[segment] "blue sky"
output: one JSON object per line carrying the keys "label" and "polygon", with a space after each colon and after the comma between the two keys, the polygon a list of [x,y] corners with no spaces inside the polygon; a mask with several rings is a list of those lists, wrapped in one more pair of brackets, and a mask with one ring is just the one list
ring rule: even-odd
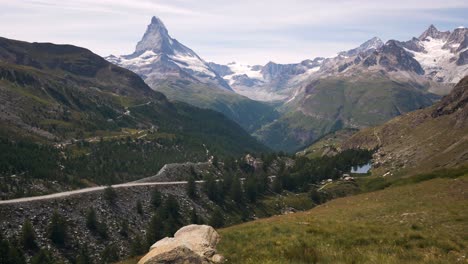
{"label": "blue sky", "polygon": [[85,47],[103,56],[111,54],[119,55],[131,53],[144,32],[153,15],[160,17],[168,28],[170,35],[191,48],[206,60],[221,63],[235,61],[252,64],[263,64],[269,61],[284,63],[292,63],[319,56],[332,56],[339,51],[352,48],[376,35],[385,41],[389,39],[407,40],[422,33],[430,24],[434,24],[439,30],[450,30],[459,26],[468,26],[468,0],[404,0],[383,1],[371,0],[330,0],[326,1],[286,0],[252,1],[240,0],[236,1],[212,0],[163,0],[159,1],[141,0],[20,0],[16,1],[0,0],[0,36],[19,40],[73,44]]}

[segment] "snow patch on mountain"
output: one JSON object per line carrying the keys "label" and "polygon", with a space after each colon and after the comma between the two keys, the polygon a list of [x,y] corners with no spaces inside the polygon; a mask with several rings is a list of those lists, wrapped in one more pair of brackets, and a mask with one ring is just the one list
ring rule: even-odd
{"label": "snow patch on mountain", "polygon": [[261,80],[263,80],[263,77],[261,73],[261,68],[259,67],[255,67],[248,65],[247,65],[234,62],[227,64],[227,65],[233,73],[234,74],[227,75],[223,78],[229,82],[229,84],[232,84],[236,81],[232,78],[239,75],[246,75],[250,78]]}
{"label": "snow patch on mountain", "polygon": [[183,54],[177,53],[173,55],[168,56],[181,68],[200,73],[205,74],[208,76],[212,77],[216,77],[216,73],[202,60],[197,56],[192,54]]}
{"label": "snow patch on mountain", "polygon": [[427,37],[419,43],[423,46],[424,50],[420,52],[413,51],[408,49],[404,49],[408,52],[414,55],[414,57],[420,64],[423,68],[426,76],[430,77],[435,81],[441,82],[456,83],[468,73],[468,65],[463,65],[459,66],[455,63],[457,59],[457,54],[450,52],[459,47],[460,43],[454,43],[449,45],[450,49],[443,48],[446,43],[446,39],[440,38]]}

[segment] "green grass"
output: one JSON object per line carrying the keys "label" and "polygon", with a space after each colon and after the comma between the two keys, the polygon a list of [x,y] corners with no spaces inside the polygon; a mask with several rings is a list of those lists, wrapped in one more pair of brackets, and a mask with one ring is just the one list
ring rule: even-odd
{"label": "green grass", "polygon": [[218,247],[219,252],[225,255],[229,263],[463,263],[467,254],[468,206],[466,195],[468,184],[468,172],[461,176],[449,173],[440,179],[440,173],[436,176],[420,176],[412,180],[381,191],[336,199],[306,212],[273,217],[230,227],[220,230],[222,239]]}
{"label": "green grass", "polygon": [[393,186],[400,186],[418,183],[421,182],[437,178],[450,178],[452,179],[460,177],[468,173],[468,167],[462,167],[454,169],[442,169],[427,173],[420,174],[409,177],[399,177],[401,178],[394,177],[377,177],[373,176],[367,177],[357,177],[356,179],[360,188],[362,192],[368,192],[372,191],[381,190]]}

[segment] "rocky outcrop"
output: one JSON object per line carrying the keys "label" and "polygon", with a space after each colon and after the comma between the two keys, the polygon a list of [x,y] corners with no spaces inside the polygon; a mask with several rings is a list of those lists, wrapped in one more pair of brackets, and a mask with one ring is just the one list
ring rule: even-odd
{"label": "rocky outcrop", "polygon": [[216,253],[216,246],[220,239],[219,234],[211,226],[203,225],[188,225],[178,230],[172,238],[167,237],[157,242],[150,248],[150,252],[141,259],[137,264],[175,263],[193,263],[197,264],[214,263],[221,263],[225,259],[220,255]]}
{"label": "rocky outcrop", "polygon": [[459,127],[467,125],[468,117],[468,76],[465,76],[454,88],[450,94],[446,96],[437,104],[436,108],[432,111],[431,115],[435,118],[444,115],[448,115],[455,114],[457,125]]}

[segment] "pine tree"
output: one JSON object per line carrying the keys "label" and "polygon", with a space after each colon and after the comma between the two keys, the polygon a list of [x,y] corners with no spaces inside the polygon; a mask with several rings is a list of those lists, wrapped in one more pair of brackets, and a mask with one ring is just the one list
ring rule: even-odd
{"label": "pine tree", "polygon": [[98,223],[97,227],[96,232],[100,237],[104,239],[108,238],[108,228],[106,223],[104,222],[98,222]]}
{"label": "pine tree", "polygon": [[51,255],[47,250],[41,249],[31,260],[31,264],[53,264],[55,263],[52,256]]}
{"label": "pine tree", "polygon": [[66,241],[66,223],[63,217],[59,215],[58,211],[56,209],[53,214],[51,222],[48,229],[48,236],[55,245],[60,246],[64,246]]}
{"label": "pine tree", "polygon": [[191,176],[188,180],[187,185],[186,192],[188,196],[192,199],[196,199],[197,197],[197,193],[195,180],[193,176]]}
{"label": "pine tree", "polygon": [[245,186],[245,190],[246,196],[249,201],[253,203],[255,203],[257,199],[257,182],[255,176],[250,176],[246,181]]}
{"label": "pine tree", "polygon": [[179,226],[178,221],[171,215],[164,220],[164,236],[168,236],[169,237],[173,236],[176,231],[178,230]]}
{"label": "pine tree", "polygon": [[272,188],[273,192],[280,194],[282,191],[282,178],[281,180],[280,176],[276,176],[273,180]]}
{"label": "pine tree", "polygon": [[209,174],[205,176],[203,187],[203,191],[204,191],[210,200],[215,201],[217,200],[217,188],[216,181],[212,175]]}
{"label": "pine tree", "polygon": [[177,200],[173,195],[169,195],[166,200],[164,206],[164,210],[163,215],[168,217],[171,216],[175,219],[173,220],[178,220],[180,214],[179,212],[180,208],[179,204]]}
{"label": "pine tree", "polygon": [[89,230],[94,232],[97,230],[98,224],[96,213],[94,209],[95,208],[90,208],[88,211],[86,219],[86,226]]}
{"label": "pine tree", "polygon": [[136,209],[138,214],[142,215],[143,213],[143,208],[141,200],[137,200],[136,205]]}
{"label": "pine tree", "polygon": [[154,209],[158,209],[159,207],[162,203],[162,196],[160,192],[155,188],[152,193],[151,196],[151,204]]}
{"label": "pine tree", "polygon": [[221,211],[217,208],[216,208],[213,213],[209,221],[209,225],[210,225],[216,228],[222,227],[224,224],[224,218]]}
{"label": "pine tree", "polygon": [[129,224],[127,219],[124,219],[121,224],[121,227],[119,231],[119,234],[123,236],[124,237],[128,237],[129,231]]}
{"label": "pine tree", "polygon": [[269,183],[269,179],[267,175],[268,174],[262,173],[258,176],[257,181],[257,191],[259,195],[265,194],[268,189]]}
{"label": "pine tree", "polygon": [[190,223],[195,224],[201,224],[200,217],[198,216],[196,208],[195,207],[191,210],[190,217]]}
{"label": "pine tree", "polygon": [[231,187],[230,194],[232,199],[237,203],[241,203],[242,201],[242,189],[240,180],[238,177],[234,177],[233,180]]}
{"label": "pine tree", "polygon": [[144,246],[140,235],[136,235],[134,239],[132,240],[130,252],[131,256],[139,256],[145,253],[145,248]]}
{"label": "pine tree", "polygon": [[29,250],[33,250],[37,249],[36,238],[36,236],[32,225],[30,221],[26,220],[23,225],[22,227],[21,236],[21,243],[24,249]]}
{"label": "pine tree", "polygon": [[113,263],[119,260],[118,248],[113,244],[111,244],[106,246],[101,254],[101,258],[104,263]]}
{"label": "pine tree", "polygon": [[19,249],[19,247],[12,245],[6,240],[5,240],[0,237],[0,263],[3,264],[25,264],[26,262],[23,252]]}
{"label": "pine tree", "polygon": [[87,247],[81,247],[78,255],[76,260],[76,264],[92,264],[92,261],[88,251]]}
{"label": "pine tree", "polygon": [[214,167],[218,168],[219,164],[219,161],[217,156],[213,156],[212,163],[214,166]]}
{"label": "pine tree", "polygon": [[163,238],[163,229],[164,227],[163,222],[159,215],[155,214],[156,215],[153,215],[148,225],[146,236],[147,244],[150,245],[154,244],[157,241],[162,238]]}
{"label": "pine tree", "polygon": [[216,184],[216,202],[219,204],[223,204],[225,200],[225,198],[224,185],[222,181],[218,181]]}

